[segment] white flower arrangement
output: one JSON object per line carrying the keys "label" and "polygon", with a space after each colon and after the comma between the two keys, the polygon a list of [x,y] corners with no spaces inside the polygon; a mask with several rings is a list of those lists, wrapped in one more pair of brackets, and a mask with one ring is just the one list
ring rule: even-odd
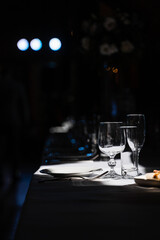
{"label": "white flower arrangement", "polygon": [[[142,34],[141,27],[142,29],[142,24],[135,13],[130,13],[124,12],[119,9],[113,9],[112,14],[104,16],[98,16],[94,14],[83,20],[81,24],[81,41],[80,45],[82,53],[85,54],[85,53],[89,54],[95,53],[103,57],[103,56],[110,57],[118,54],[122,57],[124,55],[128,55],[133,53],[140,52],[143,48],[143,43]],[[140,54],[136,55],[140,57]]]}
{"label": "white flower arrangement", "polygon": [[112,44],[104,43],[100,45],[100,54],[103,55],[112,56],[110,55],[114,54],[118,52],[118,49],[115,44]]}

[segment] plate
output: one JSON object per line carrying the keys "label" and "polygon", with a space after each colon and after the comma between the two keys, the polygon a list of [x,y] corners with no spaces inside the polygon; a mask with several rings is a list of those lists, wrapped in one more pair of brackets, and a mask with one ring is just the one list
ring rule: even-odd
{"label": "plate", "polygon": [[51,175],[55,177],[62,178],[68,177],[72,177],[76,176],[74,177],[78,176],[76,177],[81,176],[88,176],[92,174],[93,173],[92,171],[86,172],[54,172],[48,170],[48,169],[44,169],[40,171],[42,173]]}
{"label": "plate", "polygon": [[137,176],[138,177],[134,177],[135,182],[139,185],[141,186],[156,187],[160,187],[160,181],[156,179],[148,179],[147,176],[154,174],[152,173],[146,173],[148,174]]}
{"label": "plate", "polygon": [[86,164],[82,165],[77,163],[78,164],[65,164],[45,166],[46,165],[41,166],[39,170],[38,171],[40,174],[51,175],[55,177],[64,177],[76,176],[74,177],[83,176],[89,176],[93,174],[97,174],[102,173],[100,172],[104,170],[102,168],[96,165]]}

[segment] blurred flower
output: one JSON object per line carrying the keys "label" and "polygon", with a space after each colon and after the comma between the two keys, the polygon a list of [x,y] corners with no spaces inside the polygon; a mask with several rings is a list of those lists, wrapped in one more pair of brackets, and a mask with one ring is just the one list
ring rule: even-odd
{"label": "blurred flower", "polygon": [[124,41],[122,41],[121,44],[121,51],[124,53],[130,53],[134,50],[134,46],[133,45],[130,41],[126,40]]}
{"label": "blurred flower", "polygon": [[84,37],[84,39],[83,37],[81,42],[82,44],[82,48],[87,51],[89,50],[90,46],[90,39],[88,37]]}
{"label": "blurred flower", "polygon": [[112,44],[108,45],[110,44],[105,43],[101,45],[100,46],[100,53],[103,55],[108,55],[109,56],[117,52],[118,52],[118,47],[117,49],[116,45]]}
{"label": "blurred flower", "polygon": [[116,20],[115,19],[111,17],[107,17],[104,21],[104,25],[103,23],[105,29],[109,31],[113,30],[114,28],[115,30],[116,24]]}
{"label": "blurred flower", "polygon": [[[120,18],[120,20],[123,22],[123,24],[128,25],[131,24],[131,20],[129,19],[130,18],[130,15],[128,13],[124,12],[124,13],[121,13],[121,12],[119,13],[119,18]],[[119,10],[120,11],[120,10]]]}
{"label": "blurred flower", "polygon": [[135,12],[130,12],[123,11],[118,8],[113,8],[110,6],[106,5],[106,8],[110,10],[102,14],[91,14],[83,19],[80,24],[81,28],[79,33],[80,45],[80,53],[90,55],[93,59],[96,57],[105,57],[109,59],[114,56],[119,57],[119,61],[126,61],[126,56],[129,56],[131,54],[136,58],[143,56],[144,45],[143,26],[144,26],[139,17]]}

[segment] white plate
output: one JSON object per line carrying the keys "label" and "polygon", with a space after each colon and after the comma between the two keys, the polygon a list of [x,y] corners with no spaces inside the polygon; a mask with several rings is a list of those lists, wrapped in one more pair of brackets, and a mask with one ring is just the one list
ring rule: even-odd
{"label": "white plate", "polygon": [[[68,173],[64,172],[52,172],[50,171],[49,175],[53,175],[52,176],[60,178],[71,177],[76,176],[74,177],[78,176],[76,177],[81,176],[88,176],[92,174],[94,172],[90,171],[92,172],[88,171],[90,172],[66,172]],[[41,173],[46,174],[48,175],[47,170],[49,169],[44,169],[40,171]]]}
{"label": "white plate", "polygon": [[156,187],[160,187],[160,181],[155,179],[147,179],[146,177],[146,173],[145,175],[141,175],[141,176],[134,177],[135,182],[139,185],[142,186]]}
{"label": "white plate", "polygon": [[[47,173],[47,169],[53,175],[57,177],[67,177],[72,175],[73,176],[85,176],[89,175],[93,173],[98,174],[102,172],[103,171],[103,167],[99,166],[98,162],[96,165],[93,161],[88,161],[90,162],[83,162],[71,163],[52,165],[44,165],[40,166],[40,168],[34,173],[37,175],[46,175]],[[97,171],[95,170],[100,169],[102,170]],[[45,172],[46,170],[46,174]]]}

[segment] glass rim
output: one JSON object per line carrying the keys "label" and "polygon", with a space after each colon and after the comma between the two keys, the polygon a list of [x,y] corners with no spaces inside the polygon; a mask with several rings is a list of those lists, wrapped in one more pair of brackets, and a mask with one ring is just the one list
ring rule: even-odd
{"label": "glass rim", "polygon": [[114,123],[114,124],[118,123],[122,123],[123,125],[123,122],[121,121],[103,121],[99,123],[101,124],[110,123]]}
{"label": "glass rim", "polygon": [[124,129],[137,128],[137,126],[132,125],[134,126],[130,125],[132,126],[123,125],[125,126],[121,126],[120,128]]}
{"label": "glass rim", "polygon": [[127,114],[127,116],[146,116],[142,113],[135,113],[133,114]]}

